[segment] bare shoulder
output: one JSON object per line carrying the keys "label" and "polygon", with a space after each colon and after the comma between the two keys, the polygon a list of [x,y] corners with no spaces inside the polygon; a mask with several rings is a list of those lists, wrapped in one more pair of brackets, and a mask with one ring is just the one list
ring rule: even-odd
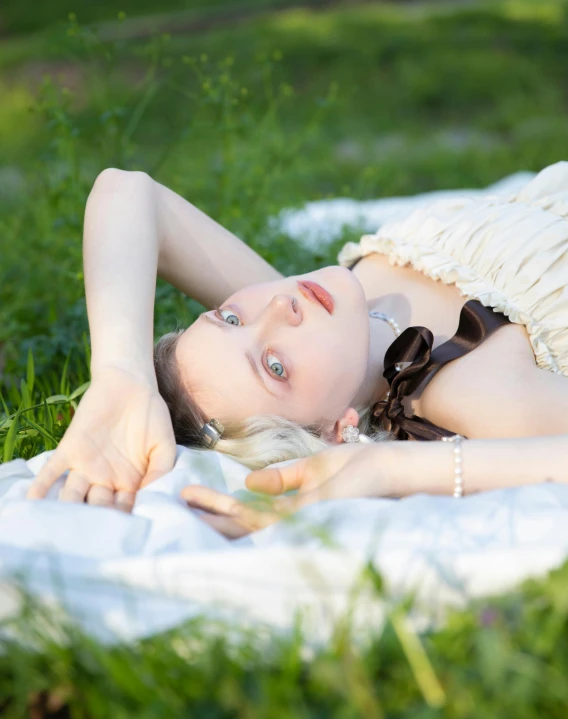
{"label": "bare shoulder", "polygon": [[547,435],[568,433],[568,378],[540,369],[536,364],[526,329],[521,325],[512,324],[503,327],[472,352],[450,363],[439,372],[426,387],[420,396],[413,399],[413,408],[416,413],[439,425],[460,433],[470,438],[511,437]]}

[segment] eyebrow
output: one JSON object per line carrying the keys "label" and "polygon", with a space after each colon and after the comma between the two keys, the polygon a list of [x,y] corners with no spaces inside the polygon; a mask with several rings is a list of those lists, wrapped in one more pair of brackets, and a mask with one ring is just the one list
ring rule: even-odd
{"label": "eyebrow", "polygon": [[[255,377],[260,384],[268,393],[280,400],[280,396],[271,390],[267,384],[265,379],[253,357],[249,352],[245,352],[245,356],[249,363]],[[230,330],[230,325],[213,319],[210,315],[202,314],[199,316],[211,324],[223,330]]]}

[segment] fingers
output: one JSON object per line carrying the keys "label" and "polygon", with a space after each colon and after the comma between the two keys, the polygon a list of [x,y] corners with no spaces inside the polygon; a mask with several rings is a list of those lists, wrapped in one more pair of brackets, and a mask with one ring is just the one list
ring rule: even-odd
{"label": "fingers", "polygon": [[304,458],[283,467],[273,467],[254,471],[246,477],[246,487],[252,491],[265,493],[275,495],[281,494],[288,491],[300,489],[306,478],[309,458]]}
{"label": "fingers", "polygon": [[251,531],[234,520],[228,517],[219,516],[211,514],[202,514],[199,518],[229,539],[237,539],[246,535]]}
{"label": "fingers", "polygon": [[246,487],[252,491],[263,492],[269,494],[280,494],[291,490],[310,491],[322,485],[331,477],[338,473],[349,462],[358,456],[362,456],[370,445],[347,445],[343,444],[323,450],[315,454],[290,463],[284,466],[274,466],[252,472],[246,477]]}
{"label": "fingers", "polygon": [[[114,507],[122,511],[131,512],[135,501],[135,492],[128,489],[120,489],[115,492],[111,481],[95,482],[80,471],[71,469],[59,496],[60,501],[80,503],[85,502],[94,506]],[[63,454],[56,452],[48,461],[34,480],[27,494],[27,499],[39,499],[44,498],[49,490],[61,475],[69,469],[69,463],[63,458]]]}
{"label": "fingers", "polygon": [[203,486],[188,486],[182,489],[181,494],[182,498],[188,502],[207,510],[207,511],[229,516],[237,513],[240,503],[233,497]]}
{"label": "fingers", "polygon": [[140,487],[143,488],[155,480],[172,470],[175,463],[176,451],[176,446],[174,442],[158,447],[150,456],[148,467],[145,475],[142,480]]}
{"label": "fingers", "polygon": [[186,500],[190,506],[204,510],[212,514],[201,516],[206,522],[229,538],[235,538],[263,528],[281,519],[278,513],[271,511],[261,511],[240,502],[233,497],[202,486],[190,486],[184,488],[181,493],[182,498]]}
{"label": "fingers", "polygon": [[117,490],[114,494],[114,502],[113,506],[122,511],[128,513],[132,511],[135,501],[136,493],[132,491],[122,490]]}
{"label": "fingers", "polygon": [[87,503],[96,506],[105,506],[109,507],[113,506],[115,497],[114,496],[114,492],[110,487],[99,485],[91,485],[87,493],[86,498]]}
{"label": "fingers", "polygon": [[59,496],[60,501],[69,502],[84,502],[91,487],[91,482],[86,476],[76,471],[71,471]]}
{"label": "fingers", "polygon": [[102,507],[112,507],[128,513],[132,511],[135,499],[135,493],[130,491],[120,490],[115,491],[112,487],[99,484],[92,484],[88,478],[77,472],[72,472],[60,494],[60,501],[71,502],[82,502],[86,501],[90,505]]}
{"label": "fingers", "polygon": [[64,456],[60,451],[56,451],[47,462],[37,475],[27,493],[27,499],[39,499],[44,498],[49,490],[57,480],[69,467]]}
{"label": "fingers", "polygon": [[60,495],[60,501],[69,502],[86,502],[90,505],[104,507],[112,507],[128,513],[132,511],[135,499],[135,492],[120,490],[115,492],[113,488],[107,485],[96,484],[92,484],[88,478],[78,472],[71,472]]}

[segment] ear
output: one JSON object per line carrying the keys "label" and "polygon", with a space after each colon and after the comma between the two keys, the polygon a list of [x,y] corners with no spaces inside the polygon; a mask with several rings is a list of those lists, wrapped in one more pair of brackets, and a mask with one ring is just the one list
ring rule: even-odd
{"label": "ear", "polygon": [[354,408],[350,407],[344,412],[341,418],[337,420],[332,431],[331,442],[338,444],[343,442],[342,434],[344,428],[350,425],[357,428],[359,421],[359,414]]}

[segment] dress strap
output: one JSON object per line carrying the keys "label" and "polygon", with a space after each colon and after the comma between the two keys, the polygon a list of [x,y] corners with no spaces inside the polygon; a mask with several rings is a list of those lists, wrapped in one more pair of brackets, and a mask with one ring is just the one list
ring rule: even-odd
{"label": "dress strap", "polygon": [[379,424],[389,423],[391,432],[396,439],[427,440],[438,440],[456,433],[440,427],[417,415],[405,416],[402,400],[413,393],[421,384],[429,382],[446,364],[468,353],[479,345],[500,327],[511,322],[506,316],[485,307],[477,300],[469,300],[462,308],[457,332],[452,338],[432,351],[433,333],[425,327],[409,327],[390,345],[385,356],[383,376],[387,379],[390,389],[387,398],[377,403],[373,409],[373,414]]}

